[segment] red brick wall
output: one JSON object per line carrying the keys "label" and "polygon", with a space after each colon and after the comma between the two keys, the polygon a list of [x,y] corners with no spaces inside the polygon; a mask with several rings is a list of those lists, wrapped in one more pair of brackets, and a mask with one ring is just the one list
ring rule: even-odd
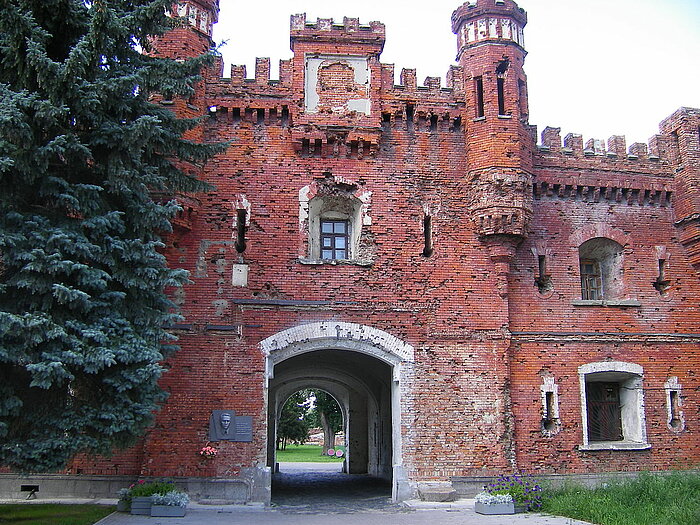
{"label": "red brick wall", "polygon": [[[336,27],[322,35],[316,28],[297,29],[294,58],[281,64],[280,82],[269,82],[269,61],[259,59],[255,79],[246,80],[243,68],[233,67],[231,79],[208,72],[195,105],[178,105],[175,109],[203,114],[210,105],[218,108],[200,127],[203,141],[231,141],[228,151],[208,163],[201,175],[217,189],[199,198],[190,229],[180,229],[171,237],[168,255],[172,264],[191,270],[193,283],[175,294],[186,320],[179,334],[182,350],[168,361],[169,370],[161,383],[171,394],[142,448],[133,451],[122,472],[131,474],[143,453],[141,475],[236,476],[242,468],[264,465],[266,435],[265,360],[257,345],[263,338],[301,323],[331,319],[379,327],[416,348],[411,381],[402,400],[403,462],[412,480],[445,480],[454,475],[495,474],[514,469],[537,472],[575,472],[671,468],[699,455],[700,440],[693,423],[698,414],[698,337],[698,280],[673,222],[674,163],[662,135],[648,148],[633,144],[634,158],[627,158],[623,137],[612,138],[606,152],[571,135],[562,146],[556,128],[547,129],[543,147],[538,150],[526,121],[526,94],[515,81],[524,81],[521,50],[513,44],[468,49],[448,75],[447,89],[431,78],[418,88],[414,69],[401,72],[401,85],[394,86],[393,67],[375,59],[383,44],[383,25],[359,33]],[[582,452],[579,365],[611,359],[643,365],[648,439],[653,447],[647,451]],[[372,224],[362,226],[375,251],[372,265],[301,263],[299,255],[306,253],[305,232],[300,232],[299,189],[336,177],[371,195],[367,210]],[[371,72],[371,115],[304,115],[304,53],[368,55]],[[580,294],[578,246],[590,236],[610,236],[624,245],[624,289],[640,306],[575,306]],[[493,235],[479,229],[474,212],[482,171],[507,168],[523,179],[517,184],[487,184],[488,202],[517,205],[519,227]],[[473,75],[487,75],[504,52],[510,54],[512,73],[504,89],[513,119],[500,119],[489,109],[484,121],[474,121]],[[225,407],[254,418],[252,443],[221,443],[222,454],[213,462],[202,461],[196,452],[206,444],[209,413]],[[540,387],[544,371],[553,375],[559,390],[561,431],[549,438],[541,432]],[[677,435],[666,428],[664,381],[675,374],[683,387],[686,430]],[[160,53],[173,54],[201,45],[201,36],[185,28],[158,43]],[[250,204],[247,249],[241,256],[235,249],[236,209],[244,199]],[[672,288],[663,298],[652,285],[658,274],[657,246],[667,247]],[[542,295],[535,285],[537,259],[531,249],[546,253],[554,291]],[[423,216],[433,217],[433,256],[423,257]],[[231,285],[232,264],[249,264],[248,286]],[[262,299],[328,302],[318,306],[251,304]],[[487,107],[494,107],[493,82],[485,84]],[[97,462],[82,469],[100,471],[105,463]],[[320,139],[322,151],[304,148]]]}

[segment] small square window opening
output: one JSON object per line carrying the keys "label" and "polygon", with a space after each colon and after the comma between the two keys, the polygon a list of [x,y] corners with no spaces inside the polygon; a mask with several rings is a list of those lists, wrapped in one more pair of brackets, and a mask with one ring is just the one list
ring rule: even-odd
{"label": "small square window opening", "polygon": [[327,220],[321,219],[321,258],[328,260],[349,259],[348,251],[350,230],[350,225],[348,220]]}

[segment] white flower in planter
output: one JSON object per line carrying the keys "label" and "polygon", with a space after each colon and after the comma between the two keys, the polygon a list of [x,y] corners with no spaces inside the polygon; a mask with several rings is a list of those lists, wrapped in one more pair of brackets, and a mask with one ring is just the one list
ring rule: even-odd
{"label": "white flower in planter", "polygon": [[509,494],[492,494],[485,492],[481,492],[475,497],[476,502],[481,503],[486,505],[507,504],[513,502],[513,497]]}
{"label": "white flower in planter", "polygon": [[152,502],[153,505],[176,506],[182,507],[186,507],[189,501],[189,497],[187,493],[176,491],[172,491],[164,494],[155,494],[151,496]]}

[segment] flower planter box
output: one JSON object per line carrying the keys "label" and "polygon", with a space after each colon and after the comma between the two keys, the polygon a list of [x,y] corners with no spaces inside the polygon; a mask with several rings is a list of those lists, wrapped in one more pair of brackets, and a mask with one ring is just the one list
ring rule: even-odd
{"label": "flower planter box", "polygon": [[150,496],[146,496],[142,497],[133,497],[131,503],[131,511],[130,511],[132,515],[150,515],[151,507],[152,504]]}
{"label": "flower planter box", "polygon": [[476,513],[488,515],[507,514],[515,514],[515,507],[513,502],[506,503],[486,504],[477,501],[475,504],[474,509]]}
{"label": "flower planter box", "polygon": [[155,517],[184,517],[186,512],[186,507],[167,505],[152,505],[150,511],[150,516]]}
{"label": "flower planter box", "polygon": [[130,506],[129,501],[123,500],[118,500],[117,505],[117,511],[120,512],[129,512],[130,510]]}

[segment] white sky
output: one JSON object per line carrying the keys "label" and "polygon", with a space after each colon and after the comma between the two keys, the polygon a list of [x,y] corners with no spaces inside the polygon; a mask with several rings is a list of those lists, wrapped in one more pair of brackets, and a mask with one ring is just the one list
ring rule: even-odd
{"label": "white sky", "polygon": [[[529,91],[530,123],[538,126],[538,134],[547,125],[562,128],[562,137],[571,132],[584,134],[584,138],[606,139],[611,135],[626,134],[628,146],[634,142],[645,142],[658,131],[658,123],[681,106],[700,108],[700,0],[521,0],[517,3],[527,11],[529,20],[525,30],[525,44],[528,54],[525,64]],[[254,76],[255,57],[271,57],[272,78],[278,78],[278,60],[292,57],[289,47],[289,19],[291,14],[307,13],[307,21],[330,17],[341,23],[344,16],[359,18],[362,25],[377,19],[386,25],[386,43],[380,62],[395,64],[397,84],[401,68],[416,68],[419,86],[427,76],[440,76],[443,80],[450,65],[455,63],[456,37],[451,31],[451,13],[461,4],[460,0],[356,0],[348,1],[318,0],[221,0],[220,20],[213,31],[216,42],[228,41],[222,49],[227,77],[231,64],[246,64],[248,77]]]}

